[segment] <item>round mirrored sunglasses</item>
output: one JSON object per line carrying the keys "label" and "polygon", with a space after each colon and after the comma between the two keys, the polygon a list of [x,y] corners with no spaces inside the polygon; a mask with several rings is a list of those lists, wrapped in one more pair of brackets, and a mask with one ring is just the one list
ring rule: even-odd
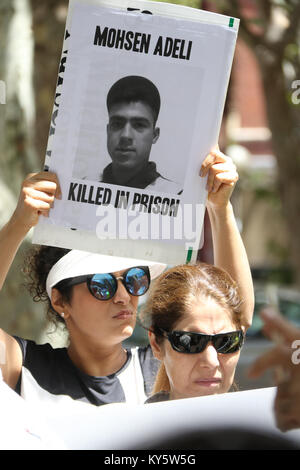
{"label": "round mirrored sunglasses", "polygon": [[63,287],[69,287],[86,282],[90,293],[98,300],[103,300],[103,301],[112,299],[116,293],[118,288],[118,281],[120,280],[129,294],[133,296],[142,296],[148,291],[150,284],[150,274],[148,266],[139,266],[130,268],[123,272],[122,276],[117,277],[112,273],[99,273],[80,276],[66,279],[62,281],[55,286],[56,288]]}

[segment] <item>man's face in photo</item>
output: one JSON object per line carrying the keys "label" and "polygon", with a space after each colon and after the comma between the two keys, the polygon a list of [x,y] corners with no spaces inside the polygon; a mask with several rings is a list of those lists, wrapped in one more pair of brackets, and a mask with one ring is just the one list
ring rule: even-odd
{"label": "man's face in photo", "polygon": [[159,128],[155,127],[155,121],[153,112],[150,106],[146,103],[139,101],[135,102],[124,102],[113,105],[109,111],[109,122],[107,126],[107,147],[114,169],[126,172],[131,171],[133,176],[147,164],[150,154],[152,145],[158,140],[159,134]]}

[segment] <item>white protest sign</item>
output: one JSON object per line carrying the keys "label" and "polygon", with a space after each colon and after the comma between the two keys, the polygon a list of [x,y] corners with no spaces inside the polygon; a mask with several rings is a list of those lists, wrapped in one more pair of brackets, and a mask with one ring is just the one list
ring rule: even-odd
{"label": "white protest sign", "polygon": [[[196,259],[201,237],[206,198],[205,181],[198,176],[201,164],[206,155],[217,142],[237,35],[239,20],[224,16],[183,7],[153,2],[83,1],[73,0],[70,5],[56,97],[47,152],[46,166],[58,175],[63,195],[62,201],[56,201],[48,220],[41,220],[34,232],[34,242],[135,258],[159,260],[169,265]],[[135,94],[140,87],[149,98],[133,98],[127,104],[119,93]],[[141,13],[142,7],[152,14]]]}
{"label": "white protest sign", "polygon": [[[39,402],[29,403],[17,396],[13,391],[6,387],[4,391],[0,390],[1,426],[2,448],[25,448],[40,447],[63,448],[75,450],[110,450],[155,449],[165,442],[178,441],[199,432],[199,442],[205,442],[205,432],[211,436],[212,440],[206,442],[211,446],[213,442],[213,433],[228,431],[228,435],[223,434],[225,448],[237,449],[248,442],[243,439],[231,442],[227,439],[231,432],[239,431],[241,437],[248,432],[257,435],[257,446],[260,438],[269,437],[265,445],[270,445],[273,439],[282,439],[282,444],[292,444],[300,447],[300,428],[283,433],[276,428],[273,407],[276,388],[269,388],[230,393],[141,405],[132,405],[124,403],[111,404],[98,407],[73,400],[62,400],[61,404],[55,404]],[[32,422],[36,420],[40,423],[37,439],[25,433],[24,416]],[[216,447],[221,448],[222,442],[217,442]],[[18,440],[20,429],[23,434]]]}

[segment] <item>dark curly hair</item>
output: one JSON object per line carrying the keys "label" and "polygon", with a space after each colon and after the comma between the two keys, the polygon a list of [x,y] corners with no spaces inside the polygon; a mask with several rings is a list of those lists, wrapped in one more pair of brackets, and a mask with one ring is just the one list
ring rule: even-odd
{"label": "dark curly hair", "polygon": [[[29,292],[35,302],[45,302],[46,306],[46,312],[48,320],[57,326],[60,323],[64,323],[63,318],[54,310],[46,290],[46,281],[49,271],[56,262],[71,250],[48,246],[41,246],[31,249],[26,258],[24,264],[23,271],[26,277],[25,285]],[[70,302],[72,295],[72,287],[66,287],[60,282],[57,288],[66,302]]]}

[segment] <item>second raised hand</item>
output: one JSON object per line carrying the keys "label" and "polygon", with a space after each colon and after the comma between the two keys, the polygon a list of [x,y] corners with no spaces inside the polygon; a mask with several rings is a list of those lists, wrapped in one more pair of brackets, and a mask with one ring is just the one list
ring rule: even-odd
{"label": "second raised hand", "polygon": [[239,178],[236,167],[231,158],[227,156],[217,148],[209,153],[203,162],[201,167],[200,174],[201,177],[207,177],[207,183],[206,188],[208,192],[208,204],[218,207],[223,207],[227,206],[235,186]]}

